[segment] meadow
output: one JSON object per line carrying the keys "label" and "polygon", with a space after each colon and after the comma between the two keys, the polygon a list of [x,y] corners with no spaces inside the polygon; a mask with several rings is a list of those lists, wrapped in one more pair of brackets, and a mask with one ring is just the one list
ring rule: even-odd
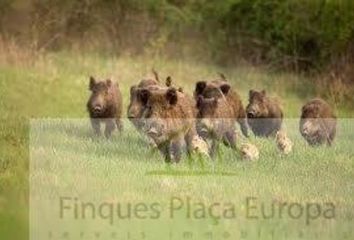
{"label": "meadow", "polygon": [[[317,203],[322,205],[331,201],[336,207],[336,215],[334,219],[319,218],[307,224],[304,216],[297,220],[284,218],[250,220],[239,217],[235,220],[216,220],[212,218],[186,220],[183,212],[178,212],[176,220],[163,217],[157,221],[145,222],[134,220],[122,223],[122,229],[127,230],[134,226],[149,227],[151,232],[166,236],[172,228],[177,231],[172,239],[180,239],[178,234],[187,230],[204,231],[209,230],[221,234],[228,229],[235,237],[241,230],[249,233],[248,239],[257,239],[258,229],[265,234],[260,239],[334,239],[349,239],[353,236],[354,196],[353,192],[354,166],[354,132],[353,111],[341,105],[334,106],[340,119],[338,136],[334,147],[309,148],[298,132],[298,119],[301,107],[308,99],[316,96],[316,86],[312,78],[288,73],[275,73],[249,66],[238,66],[226,68],[201,63],[158,58],[124,56],[117,58],[99,55],[70,52],[61,52],[32,56],[18,56],[13,53],[1,58],[0,71],[0,105],[1,113],[0,146],[0,233],[7,239],[25,239],[29,233],[29,214],[35,227],[47,220],[47,227],[59,228],[55,220],[40,219],[37,212],[30,214],[28,199],[32,192],[36,196],[38,190],[44,189],[43,197],[52,194],[52,187],[64,193],[75,192],[84,198],[99,196],[103,198],[110,194],[122,202],[152,202],[159,201],[165,206],[174,195],[185,199],[189,196],[208,205],[220,201],[234,202],[239,215],[245,215],[245,198],[255,197],[269,205],[274,202]],[[152,66],[160,73],[161,78],[172,76],[174,83],[184,88],[185,92],[192,93],[196,81],[212,79],[220,72],[225,74],[234,88],[239,92],[245,105],[249,89],[265,89],[280,100],[286,117],[285,127],[295,144],[293,153],[286,157],[278,155],[273,140],[259,139],[251,136],[250,141],[258,146],[261,152],[260,160],[254,163],[242,162],[236,154],[223,146],[220,157],[214,161],[206,158],[201,161],[189,162],[185,157],[179,165],[166,165],[158,153],[152,151],[128,121],[124,121],[125,129],[121,135],[116,132],[111,140],[92,138],[85,106],[89,94],[88,83],[90,75],[100,78],[110,78],[119,82],[124,101],[124,115],[129,101],[129,88],[150,73]],[[48,210],[51,202],[39,206],[35,200],[32,207],[41,207]],[[32,169],[36,174],[30,189],[29,179]],[[50,165],[36,165],[38,159]],[[199,232],[193,239],[202,239]],[[113,226],[101,226],[106,231]],[[69,221],[66,226],[76,227]],[[272,229],[276,229],[276,235],[272,236]],[[92,189],[99,191],[92,194]]]}

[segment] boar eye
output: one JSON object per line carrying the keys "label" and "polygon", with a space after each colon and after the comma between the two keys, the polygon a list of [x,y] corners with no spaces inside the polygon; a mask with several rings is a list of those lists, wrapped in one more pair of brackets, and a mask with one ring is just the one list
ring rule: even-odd
{"label": "boar eye", "polygon": [[99,93],[100,92],[99,88],[95,86],[95,87],[92,88],[92,92],[95,93]]}
{"label": "boar eye", "polygon": [[143,105],[147,105],[149,99],[151,94],[148,90],[144,89],[143,90],[142,89],[138,95],[138,98],[141,102]]}

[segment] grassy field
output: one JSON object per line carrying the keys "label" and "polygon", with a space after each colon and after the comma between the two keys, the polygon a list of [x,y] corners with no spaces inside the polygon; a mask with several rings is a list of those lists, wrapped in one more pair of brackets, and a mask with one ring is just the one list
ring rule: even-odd
{"label": "grassy field", "polygon": [[[276,229],[275,239],[284,239],[288,233],[291,239],[350,239],[353,235],[352,229],[354,210],[354,152],[353,148],[354,132],[353,112],[340,106],[335,107],[341,119],[337,142],[333,148],[309,148],[298,134],[297,119],[302,104],[315,95],[315,87],[310,79],[300,76],[270,73],[251,67],[238,66],[232,69],[174,60],[124,57],[116,59],[92,55],[79,55],[64,52],[37,57],[34,61],[27,60],[12,62],[3,60],[0,66],[0,106],[1,112],[0,146],[0,235],[6,239],[24,239],[28,236],[29,194],[29,170],[45,170],[32,180],[37,189],[46,189],[44,196],[51,193],[50,189],[54,186],[65,193],[71,193],[75,190],[81,196],[88,198],[112,194],[122,202],[161,201],[161,205],[167,205],[172,196],[177,196],[186,199],[189,195],[192,199],[209,204],[220,201],[235,202],[237,215],[245,216],[245,199],[252,196],[269,205],[273,202],[322,203],[333,202],[336,207],[336,218],[331,220],[320,218],[307,225],[304,217],[297,220],[290,219],[252,220],[239,217],[235,220],[216,220],[212,218],[187,221],[183,212],[178,212],[175,220],[163,216],[159,221],[152,221],[147,224],[141,221],[123,222],[121,227],[127,231],[133,224],[167,235],[171,229],[177,230],[173,239],[179,239],[178,234],[191,229],[200,232],[208,230],[220,233],[229,229],[233,236],[239,236],[241,230],[249,233],[248,239],[272,239],[272,229]],[[274,141],[251,137],[250,141],[258,146],[261,152],[260,161],[253,163],[242,162],[230,149],[222,148],[221,157],[214,162],[203,158],[203,165],[196,161],[192,165],[185,160],[177,166],[165,166],[160,155],[151,151],[129,122],[125,120],[125,130],[120,136],[116,133],[110,141],[103,139],[92,139],[85,106],[89,94],[87,78],[91,75],[104,78],[111,77],[119,81],[123,95],[125,112],[128,104],[130,86],[149,73],[154,66],[164,78],[171,74],[175,83],[183,87],[188,94],[193,92],[195,81],[212,78],[222,71],[241,95],[245,104],[249,88],[266,89],[272,95],[280,98],[287,118],[285,126],[295,143],[294,151],[289,157],[281,157],[275,150]],[[39,166],[29,162],[30,154],[35,164],[39,158],[50,165]],[[58,222],[48,221],[48,228],[58,226]],[[256,237],[259,228],[266,233],[260,238]],[[47,210],[52,202],[45,202],[42,207]],[[98,189],[99,193],[93,194],[89,189]],[[102,223],[102,229],[109,231],[110,226],[106,227]],[[303,237],[299,236],[299,230],[304,230]],[[48,220],[44,218],[39,222]]]}

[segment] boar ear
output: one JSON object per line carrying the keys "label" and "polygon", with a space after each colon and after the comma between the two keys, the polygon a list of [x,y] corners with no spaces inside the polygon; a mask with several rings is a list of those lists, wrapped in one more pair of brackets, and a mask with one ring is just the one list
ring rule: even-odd
{"label": "boar ear", "polygon": [[142,89],[138,94],[139,98],[143,105],[146,105],[151,95],[150,91],[146,89]]}
{"label": "boar ear", "polygon": [[197,102],[196,107],[199,109],[201,107],[204,100],[204,97],[201,95],[199,95],[197,99]]}
{"label": "boar ear", "polygon": [[94,77],[90,76],[89,89],[90,90],[92,91],[94,87],[96,84],[96,79],[95,81]]}
{"label": "boar ear", "polygon": [[165,83],[167,87],[170,87],[172,84],[172,80],[171,76],[168,76],[166,79],[166,83]]}
{"label": "boar ear", "polygon": [[266,96],[266,91],[264,90],[262,90],[261,93],[263,96]]}
{"label": "boar ear", "polygon": [[230,85],[228,84],[224,84],[220,86],[220,88],[223,94],[226,95],[227,95],[230,89]]}
{"label": "boar ear", "polygon": [[200,81],[196,83],[196,86],[195,91],[197,95],[203,94],[202,93],[203,91],[206,87],[206,82],[204,81]]}
{"label": "boar ear", "polygon": [[112,83],[111,79],[107,79],[106,82],[106,84],[109,88],[112,84]]}
{"label": "boar ear", "polygon": [[177,93],[176,89],[172,88],[168,90],[166,94],[166,98],[171,105],[175,105],[176,104],[178,100]]}
{"label": "boar ear", "polygon": [[253,96],[256,92],[255,90],[250,90],[249,93],[249,98],[252,98]]}

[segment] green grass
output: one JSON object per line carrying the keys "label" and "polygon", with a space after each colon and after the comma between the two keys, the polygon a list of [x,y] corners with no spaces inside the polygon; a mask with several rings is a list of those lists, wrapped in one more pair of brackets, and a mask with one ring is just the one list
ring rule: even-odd
{"label": "green grass", "polygon": [[[351,230],[352,223],[346,219],[348,213],[354,216],[354,152],[352,148],[354,139],[353,122],[350,118],[341,122],[337,141],[333,148],[311,148],[300,138],[297,128],[297,119],[302,103],[315,95],[311,79],[290,74],[267,73],[259,69],[241,66],[231,69],[173,60],[123,57],[118,59],[92,55],[78,55],[63,52],[40,57],[31,63],[13,64],[4,63],[0,65],[0,120],[0,234],[6,239],[25,239],[28,235],[28,223],[29,168],[34,166],[29,163],[30,152],[33,160],[41,159],[48,164],[33,170],[44,169],[43,180],[36,188],[49,190],[53,184],[61,190],[70,192],[74,186],[86,197],[94,197],[86,188],[98,190],[97,196],[120,193],[118,199],[124,201],[160,201],[166,205],[171,196],[190,197],[209,204],[215,201],[231,201],[237,204],[237,212],[241,215],[245,213],[244,198],[254,196],[267,203],[274,201],[335,203],[338,210],[336,220],[315,220],[308,228],[302,219],[298,221],[289,219],[269,221],[265,220],[254,221],[242,219],[216,221],[209,218],[202,221],[192,221],[186,227],[185,218],[181,212],[174,222],[163,218],[165,222],[152,221],[142,227],[148,226],[151,231],[160,230],[162,235],[173,225],[177,229],[192,227],[200,231],[206,229],[221,232],[226,229],[245,230],[254,234],[258,227],[268,231],[279,226],[283,233],[304,229],[309,234],[319,234],[318,239],[333,239],[333,235],[344,239],[343,234]],[[248,163],[242,161],[229,148],[221,147],[221,158],[214,161],[209,159],[195,160],[191,165],[185,157],[180,165],[167,166],[160,155],[149,148],[144,140],[126,120],[124,132],[120,135],[116,133],[110,141],[92,138],[85,107],[88,96],[88,76],[111,77],[119,81],[123,95],[125,113],[129,98],[129,88],[149,72],[152,67],[156,68],[162,77],[172,76],[176,85],[182,86],[187,93],[192,93],[196,81],[216,77],[218,72],[223,72],[240,94],[246,105],[248,90],[266,88],[271,95],[280,97],[287,119],[286,128],[295,143],[294,152],[285,158],[276,153],[274,142],[270,140],[251,138],[251,142],[257,145],[261,154],[258,162]],[[354,116],[352,112],[337,106],[338,115],[343,118]],[[32,121],[30,126],[30,119],[57,119],[78,118],[82,120],[64,120]],[[305,235],[304,239],[314,239],[312,235]],[[261,239],[272,239],[269,233]],[[54,220],[47,225],[56,226]],[[145,222],[132,222],[140,226]],[[113,187],[106,191],[102,186]]]}
{"label": "green grass", "polygon": [[[343,119],[339,124],[340,128],[336,145],[332,148],[310,148],[301,138],[297,130],[297,120],[289,119],[285,123],[289,133],[295,144],[293,153],[288,156],[279,156],[273,141],[251,137],[250,141],[258,146],[261,152],[259,162],[244,162],[230,149],[222,147],[219,158],[212,160],[204,158],[202,166],[197,160],[189,164],[187,159],[177,165],[165,165],[161,156],[157,153],[152,151],[126,120],[124,133],[115,135],[111,141],[101,138],[93,138],[88,120],[38,120],[31,123],[31,171],[34,176],[32,184],[35,188],[32,197],[39,197],[32,207],[46,210],[31,217],[47,220],[44,228],[41,222],[37,223],[39,233],[45,234],[50,228],[55,236],[65,230],[76,233],[83,228],[88,235],[93,228],[108,233],[119,225],[120,233],[131,230],[132,224],[139,222],[135,218],[130,221],[116,219],[113,226],[107,225],[105,220],[95,221],[91,224],[68,220],[59,227],[53,206],[58,206],[58,197],[65,196],[78,197],[80,201],[113,202],[136,204],[140,202],[148,203],[157,202],[168,209],[171,198],[178,197],[185,201],[189,196],[193,202],[202,202],[208,206],[215,202],[228,203],[235,203],[238,218],[231,220],[208,217],[202,220],[187,220],[186,210],[179,211],[173,221],[175,234],[181,234],[185,231],[193,231],[195,235],[205,233],[206,229],[215,233],[226,231],[235,236],[241,229],[254,237],[248,239],[256,239],[254,228],[269,232],[260,239],[272,239],[270,232],[274,229],[276,233],[275,239],[283,239],[286,232],[289,237],[296,239],[298,232],[303,231],[304,239],[331,239],[335,236],[344,237],[347,233],[351,234],[352,221],[347,220],[348,214],[353,214],[353,163],[354,151],[351,146],[354,139],[352,121]],[[305,216],[295,220],[285,216],[281,218],[252,220],[245,218],[246,211],[245,201],[246,197],[256,197],[259,204],[264,203],[269,212],[272,202],[289,203],[299,203],[305,206],[309,203],[319,203],[326,210],[325,203],[332,202],[336,208],[336,218],[331,220],[321,218],[310,221],[307,226]],[[146,220],[139,230],[146,231],[160,227],[161,231],[153,232],[153,236],[168,236],[169,217],[164,215],[158,220]],[[260,216],[260,204],[256,214]],[[284,228],[279,230],[278,224]],[[323,226],[329,227],[323,231]]]}

